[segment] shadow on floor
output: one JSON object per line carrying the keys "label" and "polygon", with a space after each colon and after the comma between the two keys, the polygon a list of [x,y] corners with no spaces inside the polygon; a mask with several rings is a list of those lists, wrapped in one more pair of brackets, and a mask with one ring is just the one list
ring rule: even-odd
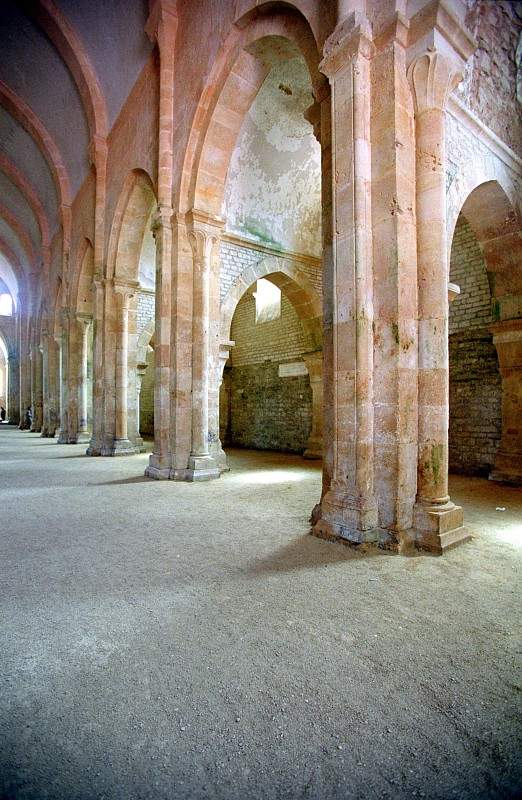
{"label": "shadow on floor", "polygon": [[339,542],[330,542],[322,540],[310,534],[304,534],[295,538],[288,544],[275,551],[267,558],[256,560],[245,572],[252,577],[265,574],[288,572],[295,570],[313,569],[339,563],[363,559],[369,559],[397,555],[389,551],[382,551],[375,548],[367,549],[357,549],[353,546],[343,544]]}
{"label": "shadow on floor", "polygon": [[140,475],[123,479],[119,479],[110,481],[96,482],[88,484],[94,486],[99,486],[122,485],[132,484],[146,482],[158,483],[154,479],[144,475]]}

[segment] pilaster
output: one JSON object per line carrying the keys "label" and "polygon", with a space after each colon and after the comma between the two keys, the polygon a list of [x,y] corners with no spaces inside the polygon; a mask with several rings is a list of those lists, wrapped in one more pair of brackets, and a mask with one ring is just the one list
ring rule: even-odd
{"label": "pilaster", "polygon": [[129,304],[139,285],[137,282],[115,280],[113,286],[117,306],[116,337],[115,406],[115,434],[109,455],[130,455],[136,452],[135,446],[128,440],[128,355],[129,317]]}
{"label": "pilaster", "polygon": [[[445,109],[448,96],[462,78],[465,62],[473,50],[473,42],[462,22],[463,13],[448,20],[448,3],[435,2],[420,10],[411,21],[408,53],[409,59],[408,74],[415,110],[416,160],[416,224],[417,228],[419,369],[418,376],[418,449],[417,498],[413,518],[412,541],[416,546],[439,553],[470,538],[470,534],[463,526],[463,511],[451,501],[448,491],[449,364],[448,345],[448,274],[446,234],[445,149]],[[462,11],[460,2],[452,2],[455,11]]]}
{"label": "pilaster", "polygon": [[491,326],[493,341],[497,350],[502,381],[502,433],[500,446],[495,458],[494,468],[489,476],[489,480],[509,483],[518,486],[522,485],[522,422],[521,418],[522,406],[522,319],[504,321]]}
{"label": "pilaster", "polygon": [[[219,439],[219,431],[209,429],[209,401],[211,391],[214,401],[217,394],[211,384],[211,376],[216,376],[217,371],[216,367],[219,325],[219,310],[215,308],[215,302],[211,305],[211,294],[215,296],[212,285],[217,269],[212,276],[214,258],[217,252],[223,226],[223,222],[193,209],[189,217],[189,239],[193,256],[192,329],[192,423],[191,450],[185,479],[192,481],[213,479],[220,476],[218,462],[211,456],[210,445]],[[218,419],[218,414],[213,414],[212,419]]]}
{"label": "pilaster", "polygon": [[[325,374],[325,473],[329,481],[319,509],[314,510],[314,534],[326,538],[342,538],[355,543],[375,540],[379,535],[377,528],[377,509],[374,491],[373,422],[373,319],[371,247],[369,220],[371,202],[370,143],[370,59],[373,53],[369,23],[361,14],[355,13],[340,23],[325,45],[321,70],[330,81],[332,110],[331,145],[333,202],[333,249],[325,248],[324,315],[324,349],[328,369]],[[323,115],[321,121],[321,145],[329,138]]]}

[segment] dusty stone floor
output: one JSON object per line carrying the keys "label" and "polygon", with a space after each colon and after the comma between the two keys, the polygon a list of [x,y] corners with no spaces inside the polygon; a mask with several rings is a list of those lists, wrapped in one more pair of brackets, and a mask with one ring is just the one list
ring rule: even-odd
{"label": "dusty stone floor", "polygon": [[159,483],[142,478],[147,455],[116,459],[84,458],[82,446],[64,446],[3,426],[0,430],[1,627],[0,720],[0,797],[5,798],[238,798],[515,798],[522,788],[520,633],[521,614],[522,492],[478,479],[453,479],[452,497],[465,504],[475,540],[443,557],[363,554],[307,536],[307,517],[319,493],[320,469],[295,457],[235,451],[230,458],[235,471],[208,485]]}

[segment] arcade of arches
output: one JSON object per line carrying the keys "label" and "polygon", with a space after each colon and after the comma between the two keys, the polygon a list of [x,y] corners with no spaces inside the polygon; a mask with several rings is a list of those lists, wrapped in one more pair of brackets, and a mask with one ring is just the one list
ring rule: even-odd
{"label": "arcade of arches", "polygon": [[184,482],[203,482],[196,490],[211,492],[215,479],[224,486],[240,449],[261,460],[274,451],[322,473],[321,487],[304,512],[311,521],[302,531],[369,551],[441,553],[473,539],[465,508],[451,497],[448,475],[488,480],[500,490],[522,486],[522,117],[520,105],[522,11],[518,2],[481,0],[297,0],[288,3],[245,0],[116,0],[110,3],[61,0],[5,1],[0,12],[3,48],[0,66],[0,399],[10,424],[39,435],[64,458],[79,443],[86,458],[133,457],[138,480],[165,481],[175,506]]}

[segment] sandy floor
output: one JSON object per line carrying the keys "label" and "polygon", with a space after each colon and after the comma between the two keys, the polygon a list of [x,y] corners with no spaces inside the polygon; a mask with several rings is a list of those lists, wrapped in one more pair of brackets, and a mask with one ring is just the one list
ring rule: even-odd
{"label": "sandy floor", "polygon": [[362,554],[308,536],[307,518],[319,494],[320,470],[299,458],[237,451],[232,454],[233,472],[208,485],[156,482],[142,478],[146,455],[117,459],[89,459],[80,446],[64,446],[4,427],[0,431],[1,626],[0,719],[0,798],[219,798],[230,800],[285,798],[509,798],[522,792],[521,723],[521,637],[522,492],[476,479],[453,479],[451,496],[465,505],[475,541],[442,557]]}

